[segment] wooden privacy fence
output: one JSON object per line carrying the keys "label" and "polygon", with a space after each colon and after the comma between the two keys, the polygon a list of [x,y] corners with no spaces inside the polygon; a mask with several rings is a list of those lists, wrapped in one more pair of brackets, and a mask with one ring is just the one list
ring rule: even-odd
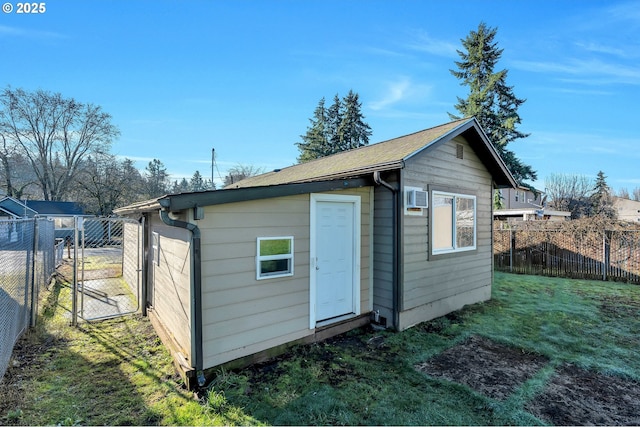
{"label": "wooden privacy fence", "polygon": [[603,280],[622,281],[640,284],[640,230],[563,230],[523,229],[501,230],[495,229],[494,234],[494,269],[501,271],[525,274]]}

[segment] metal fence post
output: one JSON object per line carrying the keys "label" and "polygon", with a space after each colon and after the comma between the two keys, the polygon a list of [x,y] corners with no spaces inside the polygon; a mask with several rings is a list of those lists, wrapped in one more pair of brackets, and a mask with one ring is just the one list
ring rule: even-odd
{"label": "metal fence post", "polygon": [[78,217],[74,215],[74,255],[73,264],[72,297],[72,325],[76,326],[77,324],[77,260],[78,234]]}
{"label": "metal fence post", "polygon": [[39,289],[36,285],[36,273],[38,245],[38,217],[34,218],[33,231],[32,253],[31,262],[31,303],[30,307],[31,311],[30,325],[31,327],[35,326],[37,318],[37,306]]}
{"label": "metal fence post", "polygon": [[515,244],[515,233],[513,229],[511,229],[510,232],[510,244],[509,271],[513,273],[513,255]]}
{"label": "metal fence post", "polygon": [[[611,238],[612,232],[608,230],[603,230],[603,281],[607,281],[607,272],[610,267],[611,263]],[[614,274],[615,277],[615,273]]]}

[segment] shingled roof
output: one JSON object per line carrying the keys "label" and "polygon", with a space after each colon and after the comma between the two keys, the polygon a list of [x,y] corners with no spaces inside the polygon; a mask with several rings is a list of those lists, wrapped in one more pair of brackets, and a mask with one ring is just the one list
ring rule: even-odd
{"label": "shingled roof", "polygon": [[515,182],[503,161],[499,156],[474,118],[465,118],[400,137],[299,164],[245,179],[225,187],[225,189],[240,188],[320,181],[336,179],[353,178],[377,171],[384,171],[402,168],[405,161],[418,153],[461,135],[468,139],[473,148],[494,176],[494,180],[499,187],[513,187]]}
{"label": "shingled roof", "polygon": [[401,137],[340,153],[245,179],[219,190],[175,194],[133,204],[115,210],[114,212],[121,215],[152,211],[162,208],[174,212],[196,207],[314,192],[331,191],[342,188],[371,185],[371,174],[375,171],[380,172],[404,168],[404,162],[417,154],[436,147],[458,136],[464,137],[491,173],[496,187],[513,188],[516,184],[513,177],[474,117],[455,121]]}

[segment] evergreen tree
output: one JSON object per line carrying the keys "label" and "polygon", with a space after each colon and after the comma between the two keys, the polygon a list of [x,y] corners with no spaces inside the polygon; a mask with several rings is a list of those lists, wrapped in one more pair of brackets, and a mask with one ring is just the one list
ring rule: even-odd
{"label": "evergreen tree", "polygon": [[180,181],[176,180],[174,181],[171,192],[175,194],[184,193],[191,191],[191,188],[189,183],[186,178],[183,177]]}
{"label": "evergreen tree", "polygon": [[591,216],[601,216],[612,219],[616,218],[617,214],[613,205],[613,199],[610,187],[606,184],[606,177],[603,171],[599,171],[596,180],[590,200],[591,204]]}
{"label": "evergreen tree", "polygon": [[343,113],[343,104],[337,93],[334,97],[334,102],[328,109],[326,114],[327,120],[327,133],[328,147],[325,155],[330,155],[342,151],[341,147],[343,136],[341,133],[342,129]]}
{"label": "evergreen tree", "polygon": [[500,190],[495,190],[494,193],[493,206],[494,210],[500,210],[504,208],[504,198]]}
{"label": "evergreen tree", "polygon": [[339,134],[341,135],[342,139],[340,146],[340,151],[348,150],[369,144],[369,137],[371,134],[371,129],[369,125],[363,121],[364,117],[361,111],[361,105],[358,94],[350,90],[348,94],[343,101],[344,112],[341,121]]}
{"label": "evergreen tree", "polygon": [[208,182],[205,181],[199,171],[196,170],[191,179],[189,183],[190,190],[193,191],[203,191],[208,189]]}
{"label": "evergreen tree", "polygon": [[350,91],[348,95],[342,99],[336,94],[333,103],[329,108],[325,108],[325,98],[321,99],[314,113],[314,117],[310,119],[311,125],[307,129],[306,134],[301,136],[303,142],[296,144],[301,153],[297,159],[301,163],[362,146],[367,145],[371,134],[370,126],[364,120],[364,116],[361,112],[361,104],[357,93]]}
{"label": "evergreen tree", "polygon": [[327,136],[328,135],[327,122],[327,112],[325,106],[325,100],[323,97],[319,102],[314,112],[314,117],[310,120],[311,124],[308,128],[306,134],[301,136],[303,142],[296,144],[301,152],[298,158],[299,163],[305,162],[328,155],[329,143]]}
{"label": "evergreen tree", "polygon": [[459,98],[455,108],[462,116],[448,114],[453,119],[459,119],[463,117],[475,117],[485,131],[510,170],[517,182],[521,184],[527,179],[537,179],[536,173],[532,167],[521,162],[507,146],[510,142],[530,136],[517,130],[521,120],[517,110],[524,103],[526,99],[517,98],[513,91],[513,87],[507,85],[506,81],[508,70],[494,71],[503,52],[494,40],[497,32],[497,28],[488,28],[485,23],[481,22],[477,31],[471,31],[469,35],[461,41],[465,51],[457,51],[462,61],[455,61],[458,70],[449,70],[453,75],[469,88],[469,93],[466,99]]}
{"label": "evergreen tree", "polygon": [[154,159],[148,163],[145,174],[146,188],[147,196],[151,198],[163,196],[168,192],[168,182],[169,176],[163,163],[158,159]]}

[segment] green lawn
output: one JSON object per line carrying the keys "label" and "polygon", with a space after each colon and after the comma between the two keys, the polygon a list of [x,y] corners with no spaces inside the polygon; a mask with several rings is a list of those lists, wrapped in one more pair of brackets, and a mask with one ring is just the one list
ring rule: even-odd
{"label": "green lawn", "polygon": [[[544,423],[527,411],[526,406],[546,384],[557,367],[567,363],[610,376],[640,379],[640,358],[636,357],[640,342],[640,287],[625,284],[515,275],[496,273],[492,300],[399,333],[357,330],[325,343],[297,347],[272,362],[233,372],[222,371],[200,398],[183,390],[173,371],[171,360],[145,318],[134,317],[69,327],[63,303],[69,296],[69,289],[63,286],[52,291],[38,327],[19,342],[17,366],[8,369],[7,380],[0,384],[0,424],[27,425],[57,424],[229,425],[263,424],[294,425],[332,424],[387,425],[532,425]],[[549,362],[532,378],[524,383],[507,400],[496,401],[466,386],[429,376],[414,367],[473,336],[478,336],[546,358]]]}

